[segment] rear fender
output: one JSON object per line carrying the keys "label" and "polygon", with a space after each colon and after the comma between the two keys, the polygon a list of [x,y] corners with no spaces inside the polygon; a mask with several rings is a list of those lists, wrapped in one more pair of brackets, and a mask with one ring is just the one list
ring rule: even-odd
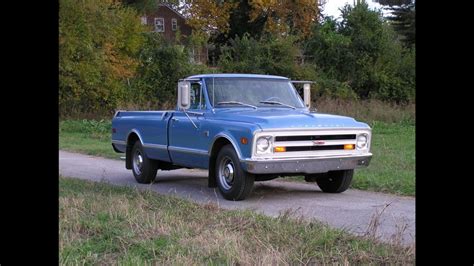
{"label": "rear fender", "polygon": [[140,142],[143,147],[143,143],[141,135],[137,130],[134,129],[130,131],[127,136],[126,155],[125,165],[126,169],[132,169],[132,154],[131,156],[133,145],[134,145],[136,141],[140,141]]}

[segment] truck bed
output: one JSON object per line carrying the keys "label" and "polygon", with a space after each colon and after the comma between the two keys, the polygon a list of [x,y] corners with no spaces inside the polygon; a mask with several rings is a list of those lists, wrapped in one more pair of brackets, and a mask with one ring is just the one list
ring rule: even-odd
{"label": "truck bed", "polygon": [[149,158],[169,162],[171,162],[170,156],[167,148],[169,144],[168,135],[168,128],[169,121],[175,110],[167,110],[165,111],[118,111],[112,121],[112,126],[113,130],[112,137],[112,143],[114,144],[114,148],[121,152],[126,152],[126,144],[129,136],[134,133],[138,136],[143,144],[146,153]]}

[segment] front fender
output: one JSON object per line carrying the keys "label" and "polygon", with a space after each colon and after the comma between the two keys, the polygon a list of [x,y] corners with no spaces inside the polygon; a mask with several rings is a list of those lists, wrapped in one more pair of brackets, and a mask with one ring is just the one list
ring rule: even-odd
{"label": "front fender", "polygon": [[233,135],[228,132],[221,132],[214,136],[214,137],[212,140],[208,149],[210,156],[210,154],[215,143],[218,139],[223,138],[227,139],[232,145],[238,156],[241,161],[244,157],[242,154],[242,152],[239,143]]}
{"label": "front fender", "polygon": [[[223,138],[227,140],[231,143],[235,150],[240,160],[246,159],[251,157],[252,151],[252,146],[254,134],[256,131],[261,130],[258,125],[250,123],[218,120],[210,121],[207,125],[211,138],[208,149],[210,156],[213,149],[214,145],[218,139]],[[242,137],[247,139],[247,143],[243,144],[241,141]]]}

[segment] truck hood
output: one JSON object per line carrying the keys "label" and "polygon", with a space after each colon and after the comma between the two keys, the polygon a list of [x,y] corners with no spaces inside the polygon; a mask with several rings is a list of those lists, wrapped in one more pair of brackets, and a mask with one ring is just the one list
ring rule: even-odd
{"label": "truck hood", "polygon": [[291,128],[320,128],[325,127],[370,128],[367,124],[357,121],[350,117],[318,113],[311,113],[306,110],[295,110],[280,108],[261,108],[257,109],[239,108],[228,108],[220,110],[216,109],[216,119],[231,121],[252,123],[256,124],[264,130],[268,129]]}

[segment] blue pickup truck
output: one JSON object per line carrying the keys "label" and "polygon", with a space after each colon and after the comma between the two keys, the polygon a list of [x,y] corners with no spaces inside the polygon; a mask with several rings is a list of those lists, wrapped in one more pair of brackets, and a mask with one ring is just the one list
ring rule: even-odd
{"label": "blue pickup truck", "polygon": [[[175,110],[159,111],[117,111],[112,121],[112,146],[116,152],[125,153],[125,168],[131,169],[135,178],[138,183],[150,183],[154,181],[158,170],[171,170],[181,168],[195,168],[208,169],[208,187],[217,187],[226,200],[241,200],[248,196],[252,189],[254,181],[263,181],[285,176],[301,175],[309,182],[316,182],[323,192],[338,193],[345,191],[350,186],[355,168],[368,166],[372,156],[370,152],[371,128],[366,124],[349,117],[310,112],[310,81],[294,81],[280,76],[241,74],[206,74],[191,76],[179,81],[177,88],[177,106]],[[294,83],[303,83],[303,100],[299,95]]]}

